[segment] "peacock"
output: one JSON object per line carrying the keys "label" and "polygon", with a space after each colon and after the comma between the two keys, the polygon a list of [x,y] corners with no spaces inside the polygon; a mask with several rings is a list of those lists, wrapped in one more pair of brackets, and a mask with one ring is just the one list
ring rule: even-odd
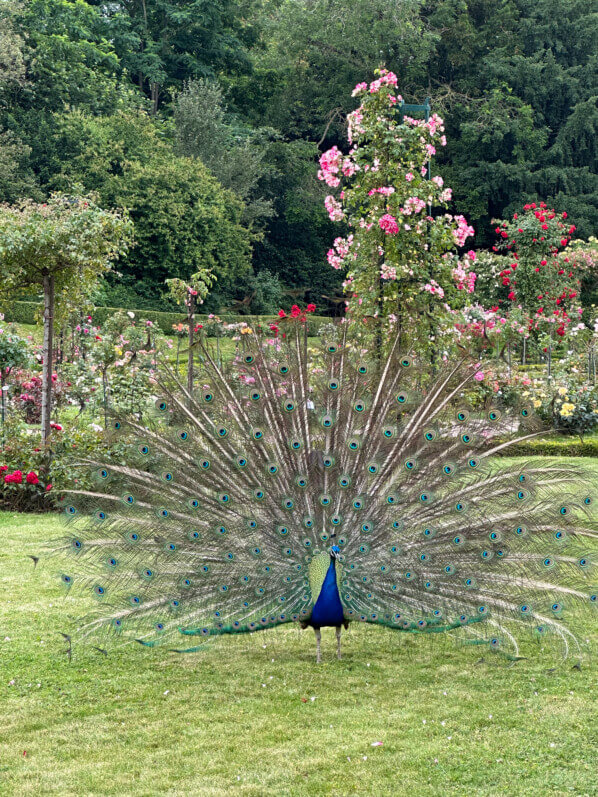
{"label": "peacock", "polygon": [[522,635],[557,643],[564,655],[581,652],[580,640],[597,600],[590,556],[598,534],[591,512],[596,475],[564,462],[500,458],[510,444],[544,433],[531,405],[502,406],[500,393],[484,392],[481,364],[467,356],[432,360],[409,350],[400,331],[389,333],[383,345],[364,345],[346,322],[336,326],[317,343],[308,338],[304,315],[273,331],[246,328],[229,363],[220,361],[205,338],[198,342],[201,370],[191,393],[167,363],[157,370],[147,412],[111,417],[107,454],[79,461],[80,477],[61,501],[66,533],[53,547],[60,555],[60,579],[67,591],[78,590],[96,598],[91,611],[78,624],[77,639],[90,641],[117,634],[121,640],[182,652],[201,650],[213,637],[259,631],[290,623],[315,630],[317,663],[321,661],[321,628],[336,628],[337,658],[341,657],[341,631],[355,621],[418,634],[458,631],[468,641],[516,661]]}

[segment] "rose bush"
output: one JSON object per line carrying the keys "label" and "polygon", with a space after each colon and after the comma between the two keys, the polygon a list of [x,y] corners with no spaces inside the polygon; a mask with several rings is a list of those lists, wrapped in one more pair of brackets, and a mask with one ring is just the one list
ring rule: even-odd
{"label": "rose bush", "polygon": [[453,193],[438,174],[430,178],[429,163],[438,148],[446,144],[443,120],[435,113],[426,122],[404,114],[402,98],[397,92],[397,76],[382,68],[373,82],[357,84],[353,93],[361,105],[347,116],[350,150],[344,155],[336,146],[321,155],[318,177],[339,194],[326,196],[325,204],[331,220],[346,224],[348,235],[337,237],[328,253],[328,261],[332,267],[346,271],[347,312],[351,317],[367,324],[370,318],[403,323],[442,312],[446,307],[462,305],[475,286],[475,253],[459,258],[454,250],[463,247],[473,231],[463,216],[446,213],[433,213],[433,209],[446,209]]}

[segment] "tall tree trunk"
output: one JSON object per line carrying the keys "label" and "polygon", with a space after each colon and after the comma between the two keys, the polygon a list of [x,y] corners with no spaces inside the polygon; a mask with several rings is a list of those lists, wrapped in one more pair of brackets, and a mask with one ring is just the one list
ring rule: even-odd
{"label": "tall tree trunk", "polygon": [[54,292],[54,275],[46,272],[43,277],[44,302],[43,323],[43,339],[42,356],[43,360],[42,371],[42,394],[41,423],[42,445],[48,455],[51,432],[50,426],[52,403],[52,371],[54,308],[55,301]]}
{"label": "tall tree trunk", "polygon": [[152,115],[156,115],[158,110],[159,98],[159,85],[154,82],[151,85],[151,93],[152,111]]}

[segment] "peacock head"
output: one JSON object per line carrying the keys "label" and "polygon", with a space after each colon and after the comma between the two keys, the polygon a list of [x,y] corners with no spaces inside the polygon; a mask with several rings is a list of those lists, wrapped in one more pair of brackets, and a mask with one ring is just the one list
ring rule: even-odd
{"label": "peacock head", "polygon": [[330,549],[330,554],[332,558],[336,559],[340,554],[340,549],[338,545],[332,545]]}

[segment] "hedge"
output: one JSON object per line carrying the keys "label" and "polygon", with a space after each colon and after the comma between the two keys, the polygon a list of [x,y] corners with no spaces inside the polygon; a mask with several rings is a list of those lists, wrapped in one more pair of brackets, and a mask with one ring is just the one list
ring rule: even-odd
{"label": "hedge", "polygon": [[[96,307],[92,314],[93,322],[100,326],[111,316],[118,312],[134,312],[137,318],[149,320],[155,324],[166,334],[173,334],[173,324],[186,323],[186,316],[181,313],[166,312],[149,310],[137,310],[133,308],[105,307]],[[4,312],[6,321],[27,324],[35,324],[39,322],[40,303],[29,301],[15,301],[6,307]],[[256,316],[233,314],[225,314],[218,316],[226,323],[238,323],[244,321],[250,324],[259,324],[266,325],[278,319],[275,315],[265,316]],[[319,334],[320,327],[333,321],[332,317],[310,315],[308,323],[309,336],[314,336]],[[196,314],[196,323],[208,324],[208,315]]]}
{"label": "hedge", "polygon": [[571,440],[551,440],[550,438],[527,441],[515,444],[499,452],[498,456],[549,456],[572,457],[591,457],[598,458],[598,439],[590,438],[583,441],[572,436]]}

